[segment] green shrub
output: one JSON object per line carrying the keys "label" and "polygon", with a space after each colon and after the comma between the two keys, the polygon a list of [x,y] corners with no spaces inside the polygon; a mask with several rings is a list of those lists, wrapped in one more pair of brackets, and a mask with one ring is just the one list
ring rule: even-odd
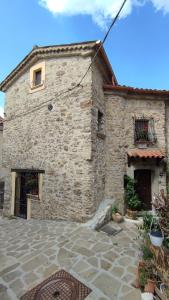
{"label": "green shrub", "polygon": [[140,206],[141,203],[138,197],[138,196],[135,191],[134,184],[134,179],[126,175],[125,178],[126,182],[125,193],[125,197],[126,203],[128,208],[132,210],[137,210]]}

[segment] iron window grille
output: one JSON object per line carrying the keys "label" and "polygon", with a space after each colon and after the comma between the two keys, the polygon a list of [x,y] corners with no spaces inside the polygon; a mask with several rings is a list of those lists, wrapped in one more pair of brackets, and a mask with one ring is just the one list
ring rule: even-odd
{"label": "iron window grille", "polygon": [[134,133],[135,143],[142,143],[144,142],[149,143],[155,143],[157,140],[154,127],[154,120],[153,118],[149,119],[142,118],[138,119],[135,119],[135,128]]}

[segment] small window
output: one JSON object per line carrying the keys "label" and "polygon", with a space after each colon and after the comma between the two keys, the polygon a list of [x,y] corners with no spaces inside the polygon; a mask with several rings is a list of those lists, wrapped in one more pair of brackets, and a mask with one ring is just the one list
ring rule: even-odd
{"label": "small window", "polygon": [[97,119],[98,123],[98,131],[103,131],[104,127],[104,117],[103,113],[99,110],[98,111],[98,121]]}
{"label": "small window", "polygon": [[153,119],[147,120],[149,119],[140,118],[142,119],[136,119],[135,122],[135,142],[138,143],[145,142],[149,142],[153,143],[156,142],[156,137],[154,127],[154,121]]}
{"label": "small window", "polygon": [[35,70],[34,73],[34,86],[37,86],[41,84],[42,82],[42,70],[41,69],[39,70]]}
{"label": "small window", "polygon": [[35,65],[30,68],[30,93],[32,93],[41,90],[45,88],[45,62],[42,62]]}

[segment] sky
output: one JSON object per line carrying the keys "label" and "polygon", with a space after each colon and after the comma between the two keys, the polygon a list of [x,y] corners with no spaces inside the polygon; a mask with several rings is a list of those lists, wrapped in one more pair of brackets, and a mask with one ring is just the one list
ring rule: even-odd
{"label": "sky", "polygon": [[[102,40],[111,21],[117,12],[123,0],[34,0],[0,0],[0,81],[2,81],[12,70],[31,50],[34,45],[44,46],[42,45],[60,44],[93,40]],[[112,30],[105,44],[105,49],[117,78],[119,84],[145,88],[162,89],[169,89],[169,0],[128,0],[123,10],[120,18]],[[4,98],[4,94],[0,92],[0,115],[3,115]]]}

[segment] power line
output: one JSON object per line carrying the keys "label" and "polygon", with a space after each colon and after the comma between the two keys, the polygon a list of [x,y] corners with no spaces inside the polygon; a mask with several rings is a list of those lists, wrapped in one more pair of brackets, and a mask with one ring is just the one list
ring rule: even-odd
{"label": "power line", "polygon": [[89,66],[87,70],[78,84],[79,85],[80,85],[82,81],[83,81],[91,67],[97,56],[101,48],[104,44],[112,28],[116,22],[124,6],[127,1],[128,0],[124,0],[117,14],[113,20],[103,40],[100,44],[100,45],[97,50],[92,60],[90,65]]}
{"label": "power line", "polygon": [[[100,50],[104,44],[112,28],[116,22],[119,17],[120,14],[123,8],[127,1],[128,0],[124,0],[121,5],[119,10],[111,23],[108,29],[108,30],[105,35],[102,42],[100,42],[100,44],[95,54],[92,59],[90,64],[86,71],[78,83],[74,86],[63,91],[57,95],[54,96],[57,97],[58,97],[70,92],[79,87],[83,87],[81,84],[84,79],[88,73],[92,66]],[[4,120],[4,122],[9,121],[10,121],[21,116],[23,116],[33,112],[36,111],[42,107],[43,107],[48,103],[54,100],[48,99],[39,105],[35,106],[32,110],[27,111],[27,112],[16,115],[13,117],[12,117],[9,119]]]}

